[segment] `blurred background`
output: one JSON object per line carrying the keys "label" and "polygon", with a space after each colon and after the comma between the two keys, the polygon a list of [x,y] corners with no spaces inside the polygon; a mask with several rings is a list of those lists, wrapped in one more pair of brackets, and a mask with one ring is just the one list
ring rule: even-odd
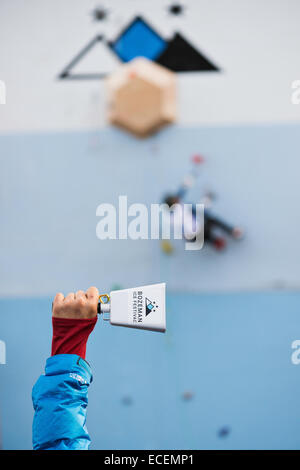
{"label": "blurred background", "polygon": [[[0,364],[0,440],[3,449],[30,449],[32,416],[31,388],[42,371],[51,346],[51,301],[57,290],[66,293],[96,285],[101,292],[159,282],[167,282],[167,331],[165,335],[113,327],[100,320],[89,344],[87,357],[95,377],[89,392],[88,426],[94,449],[300,449],[300,413],[297,391],[300,385],[300,367],[292,363],[292,342],[300,338],[299,174],[300,168],[300,104],[293,104],[293,82],[299,78],[300,6],[298,0],[209,0],[160,1],[132,0],[91,1],[67,0],[2,0],[0,4],[0,79],[6,84],[6,104],[0,104],[0,340],[6,343],[6,364]],[[217,251],[206,243],[201,251],[185,251],[183,241],[176,241],[173,253],[162,252],[159,240],[99,240],[96,236],[96,207],[103,202],[117,205],[119,195],[128,195],[128,203],[159,203],[165,193],[176,191],[191,168],[190,158],[197,153],[205,157],[196,183],[188,195],[189,201],[198,202],[206,191],[214,191],[213,212],[245,230],[245,238],[237,242],[229,239],[225,250]],[[105,80],[125,62],[141,55],[173,71],[177,86],[177,121],[142,139],[109,124]]]}

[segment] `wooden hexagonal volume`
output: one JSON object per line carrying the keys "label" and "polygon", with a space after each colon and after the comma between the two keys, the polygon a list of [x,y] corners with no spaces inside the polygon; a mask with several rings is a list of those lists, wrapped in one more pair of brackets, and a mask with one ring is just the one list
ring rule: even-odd
{"label": "wooden hexagonal volume", "polygon": [[165,125],[174,122],[176,118],[176,83],[175,74],[167,69],[145,58],[137,58],[123,65],[107,79],[107,85],[109,98],[108,121],[112,124],[116,125],[129,131],[139,137],[145,137],[155,132]]}

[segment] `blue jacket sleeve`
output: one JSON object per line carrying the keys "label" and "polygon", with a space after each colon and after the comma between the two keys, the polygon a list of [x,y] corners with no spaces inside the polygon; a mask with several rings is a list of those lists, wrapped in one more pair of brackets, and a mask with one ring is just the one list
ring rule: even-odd
{"label": "blue jacket sleeve", "polygon": [[46,363],[45,374],[40,377],[34,386],[32,394],[33,406],[35,411],[33,423],[33,449],[48,450],[52,449],[63,450],[88,450],[90,443],[90,439],[86,427],[86,415],[88,400],[88,387],[92,380],[92,374],[88,363],[76,355],[61,354],[49,358]]}

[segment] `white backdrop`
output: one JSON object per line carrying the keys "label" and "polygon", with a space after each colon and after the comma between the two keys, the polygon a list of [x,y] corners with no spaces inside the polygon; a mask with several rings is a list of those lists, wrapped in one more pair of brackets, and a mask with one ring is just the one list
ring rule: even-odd
{"label": "white backdrop", "polygon": [[[299,0],[185,0],[186,9],[183,16],[176,17],[168,15],[167,6],[172,2],[157,0],[112,0],[100,3],[109,9],[107,22],[94,22],[91,12],[99,3],[94,0],[0,0],[0,78],[7,84],[7,104],[0,107],[0,132],[99,128],[105,125],[105,93],[103,81],[75,82],[57,80],[57,75],[78,52],[97,34],[105,34],[107,39],[114,39],[122,28],[137,14],[141,14],[165,37],[170,37],[173,31],[179,30],[208,57],[222,69],[222,73],[191,73],[178,75],[180,103],[179,124],[184,125],[300,121],[300,106],[290,104],[292,80],[299,79],[300,5]],[[112,70],[118,62],[103,48],[99,47],[86,61],[97,70]],[[79,66],[85,68],[87,63]]]}

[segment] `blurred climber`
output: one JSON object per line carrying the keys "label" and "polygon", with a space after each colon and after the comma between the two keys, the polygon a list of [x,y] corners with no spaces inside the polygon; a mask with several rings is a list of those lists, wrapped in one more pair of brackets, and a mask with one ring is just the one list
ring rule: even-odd
{"label": "blurred climber", "polygon": [[[171,221],[174,227],[181,223],[183,235],[191,241],[196,241],[196,236],[193,238],[189,237],[190,234],[200,231],[204,231],[204,240],[212,245],[217,250],[223,250],[226,246],[226,241],[225,237],[220,235],[221,231],[237,240],[243,238],[243,231],[240,227],[229,224],[213,214],[210,209],[212,204],[213,194],[208,193],[198,202],[204,204],[204,227],[199,226],[196,215],[196,204],[192,204],[190,215],[182,219],[182,210],[179,209],[179,206],[183,206],[185,197],[188,190],[193,187],[198,177],[198,166],[204,162],[204,158],[200,155],[195,155],[192,159],[194,166],[191,171],[184,179],[182,184],[177,193],[166,195],[163,201],[168,206],[171,213]],[[161,245],[164,252],[170,254],[173,250],[171,243],[169,241],[163,240]]]}

